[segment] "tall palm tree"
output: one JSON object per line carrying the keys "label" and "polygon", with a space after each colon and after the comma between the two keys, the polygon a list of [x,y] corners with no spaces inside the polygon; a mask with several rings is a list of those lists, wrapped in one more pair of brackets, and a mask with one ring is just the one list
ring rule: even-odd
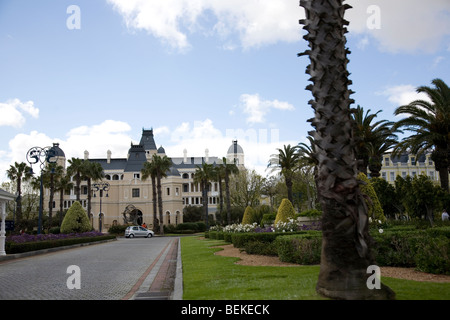
{"label": "tall palm tree", "polygon": [[298,146],[284,145],[283,149],[278,149],[278,154],[272,155],[269,161],[268,167],[271,167],[275,170],[280,170],[280,174],[284,177],[288,193],[288,198],[291,203],[293,203],[293,194],[292,190],[293,182],[293,176],[295,171],[299,169],[299,163],[300,155],[298,151]]}
{"label": "tall palm tree", "polygon": [[217,182],[219,186],[219,213],[221,214],[223,211],[223,194],[222,181],[224,177],[225,171],[225,167],[223,163],[216,165],[213,169],[213,180]]}
{"label": "tall palm tree", "polygon": [[44,186],[49,189],[49,197],[48,208],[49,218],[47,223],[47,227],[51,229],[51,224],[53,213],[53,208],[54,194],[56,189],[55,187],[55,183],[64,172],[64,168],[56,163],[48,163],[47,167],[43,171],[43,180]]}
{"label": "tall palm tree", "polygon": [[6,171],[7,177],[11,180],[16,182],[16,200],[17,204],[16,219],[16,227],[22,230],[22,181],[29,181],[32,177],[32,173],[31,168],[26,163],[22,162],[21,163],[15,162],[14,165],[10,165],[10,168]]}
{"label": "tall palm tree", "polygon": [[230,176],[238,173],[240,171],[235,163],[228,163],[226,158],[224,156],[222,159],[222,163],[224,170],[225,192],[226,205],[227,215],[227,222],[230,226],[231,222],[231,206],[230,187]]}
{"label": "tall palm tree", "polygon": [[450,89],[446,83],[440,79],[435,79],[431,81],[434,87],[420,86],[415,90],[419,93],[425,93],[430,100],[415,100],[406,105],[398,107],[395,111],[395,115],[407,115],[407,117],[400,120],[394,125],[398,128],[403,128],[414,133],[410,136],[403,139],[396,148],[395,153],[400,153],[406,151],[409,147],[413,154],[420,155],[431,150],[431,159],[435,162],[435,166],[439,174],[442,189],[449,193],[449,181],[448,177],[450,166]]}
{"label": "tall palm tree", "polygon": [[158,223],[157,222],[157,196],[156,177],[157,173],[156,172],[155,163],[146,161],[143,166],[141,170],[141,175],[142,173],[141,179],[144,181],[148,179],[149,177],[151,178],[152,188],[152,193],[153,213],[153,225],[154,231],[158,231],[156,229]]}
{"label": "tall palm tree", "polygon": [[83,161],[82,176],[86,179],[87,179],[87,187],[88,191],[87,198],[87,213],[90,218],[91,213],[92,203],[92,194],[91,190],[92,186],[92,181],[98,181],[102,179],[105,175],[104,174],[103,168],[100,163],[96,162],[92,162],[88,160],[84,160],[86,161]]}
{"label": "tall palm tree", "polygon": [[151,161],[154,163],[156,175],[156,182],[158,201],[158,205],[160,221],[160,234],[164,234],[163,221],[163,208],[162,195],[161,182],[162,178],[167,177],[167,173],[172,165],[171,159],[165,155],[162,157],[156,154],[154,154]]}
{"label": "tall palm tree", "polygon": [[348,22],[344,18],[345,10],[351,7],[343,4],[343,0],[300,0],[300,5],[305,9],[306,19],[299,20],[307,32],[303,38],[309,42],[310,49],[298,55],[308,55],[311,61],[306,71],[313,83],[307,86],[314,98],[309,103],[315,111],[315,116],[310,121],[315,130],[310,132],[315,144],[315,157],[318,164],[316,182],[323,213],[322,218],[322,253],[319,277],[316,289],[319,293],[328,297],[340,299],[354,299],[389,298],[393,297],[393,291],[383,285],[380,290],[370,290],[367,285],[368,276],[367,271],[368,266],[375,264],[370,250],[371,240],[368,230],[368,221],[367,208],[356,177],[358,172],[355,159],[353,133],[353,122],[351,118],[350,104],[354,101],[350,98],[351,92],[348,87],[351,83],[347,69],[348,62],[345,33]]}
{"label": "tall palm tree", "polygon": [[82,159],[71,157],[73,158],[68,160],[69,164],[69,166],[67,169],[67,173],[75,178],[75,188],[76,200],[80,202],[81,202],[81,183],[83,176],[83,161]]}
{"label": "tall palm tree", "polygon": [[59,222],[60,226],[62,223],[63,205],[64,199],[64,195],[67,191],[68,192],[73,189],[74,185],[71,181],[71,176],[67,174],[63,175],[62,175],[57,179],[56,184],[56,190],[58,190],[60,199]]}
{"label": "tall palm tree", "polygon": [[205,162],[201,165],[203,166],[198,166],[194,174],[194,183],[200,183],[202,190],[203,205],[205,217],[206,226],[207,230],[209,228],[208,205],[208,199],[209,183],[214,177],[213,165]]}
{"label": "tall palm tree", "polygon": [[356,159],[358,160],[358,171],[367,175],[367,168],[371,169],[372,176],[379,176],[379,172],[381,169],[381,157],[387,150],[397,143],[397,137],[394,133],[400,131],[393,128],[394,122],[383,120],[373,122],[377,117],[381,110],[372,114],[370,109],[364,113],[364,109],[359,104],[354,111],[352,117],[355,123],[354,130]]}

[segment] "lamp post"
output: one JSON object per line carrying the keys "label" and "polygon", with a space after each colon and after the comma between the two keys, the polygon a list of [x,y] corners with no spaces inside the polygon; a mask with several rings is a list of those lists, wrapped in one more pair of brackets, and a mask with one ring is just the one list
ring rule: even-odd
{"label": "lamp post", "polygon": [[46,164],[56,163],[56,151],[50,147],[33,147],[27,152],[26,159],[30,164],[31,168],[31,172],[33,175],[33,170],[32,168],[33,164],[39,164],[41,170],[40,175],[40,194],[39,209],[38,230],[38,234],[40,234],[42,230],[43,201],[43,179],[42,170],[45,168]]}
{"label": "lamp post", "polygon": [[[99,192],[100,202],[99,223],[99,232],[102,232],[102,203],[103,191],[108,192],[110,185],[108,182],[100,182],[98,183],[93,183],[92,185],[92,189],[94,193],[94,197],[96,197],[96,192],[100,191]],[[108,197],[108,193],[106,193],[106,197]]]}

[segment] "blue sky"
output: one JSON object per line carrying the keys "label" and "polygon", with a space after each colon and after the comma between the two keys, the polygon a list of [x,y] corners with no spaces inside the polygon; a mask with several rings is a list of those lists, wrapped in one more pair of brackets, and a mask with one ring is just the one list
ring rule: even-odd
{"label": "blue sky", "polygon": [[[203,156],[207,147],[211,156],[224,156],[233,139],[238,139],[246,155],[246,164],[263,174],[271,154],[284,145],[304,142],[310,127],[306,120],[314,115],[308,103],[312,94],[304,89],[309,83],[305,70],[310,61],[306,57],[298,58],[297,53],[306,50],[308,44],[302,39],[303,31],[297,21],[305,15],[297,0],[141,0],[42,0],[36,1],[14,0],[0,0],[0,182],[5,180],[3,173],[15,161],[26,161],[26,152],[33,146],[46,146],[58,141],[68,157],[82,157],[86,149],[92,158],[105,157],[108,149],[114,157],[125,157],[131,142],[138,143],[143,128],[154,128],[156,144],[165,147],[168,157],[181,157],[185,148],[189,156]],[[351,51],[349,67],[355,103],[374,112],[380,110],[379,119],[396,120],[392,113],[396,107],[418,98],[414,88],[421,85],[431,85],[431,79],[440,78],[450,84],[450,2],[446,0],[406,0],[388,1],[348,0],[354,8],[346,12],[350,25],[347,40]]]}

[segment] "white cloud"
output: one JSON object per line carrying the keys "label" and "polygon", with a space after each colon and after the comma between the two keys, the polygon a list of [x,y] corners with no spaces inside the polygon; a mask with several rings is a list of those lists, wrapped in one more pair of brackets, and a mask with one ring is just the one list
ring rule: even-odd
{"label": "white cloud", "polygon": [[[213,33],[223,39],[223,50],[233,50],[237,47],[236,42],[240,42],[240,46],[245,49],[258,47],[279,42],[301,42],[301,25],[297,22],[304,17],[304,10],[297,1],[285,0],[171,0],[107,0],[123,17],[129,30],[144,30],[167,43],[173,48],[184,50],[190,48],[189,35],[200,31],[209,36]],[[363,36],[357,46],[364,49],[369,42],[368,36],[375,39],[381,50],[391,52],[410,51],[434,52],[439,46],[443,38],[450,35],[450,2],[446,0],[380,0],[349,0],[348,3],[354,7],[346,12],[346,17],[350,22],[350,36]],[[207,27],[204,21],[215,24]],[[201,19],[207,15],[208,19]],[[237,34],[238,40],[234,40]]]}
{"label": "white cloud", "polygon": [[406,105],[415,100],[429,100],[428,96],[423,93],[416,93],[416,87],[412,85],[399,85],[389,88],[388,88],[381,93],[382,95],[387,96],[388,100],[392,103],[397,107],[399,106]]}
{"label": "white cloud", "polygon": [[27,114],[34,118],[39,118],[39,109],[35,107],[33,101],[22,102],[18,99],[12,99],[0,104],[0,115],[1,113],[0,122],[0,126],[9,126],[17,128],[21,127],[25,124],[26,120],[24,114]]}
{"label": "white cloud", "polygon": [[[232,50],[237,46],[228,40],[230,35],[237,34],[243,48],[257,47],[282,41],[294,42],[299,40],[301,28],[298,23],[298,19],[304,14],[298,3],[288,0],[249,0],[245,1],[235,0],[152,0],[145,1],[137,0],[107,0],[123,17],[128,28],[133,30],[144,30],[168,43],[171,47],[182,50],[189,49],[190,45],[186,34],[202,30],[207,34],[215,33],[226,40],[225,50]],[[199,20],[206,13],[212,13],[216,20],[210,31],[205,31]]]}
{"label": "white cloud", "polygon": [[246,118],[247,123],[265,123],[265,117],[272,109],[285,110],[295,110],[294,106],[286,102],[276,100],[265,100],[260,98],[259,94],[242,94],[240,97],[240,106],[243,110],[243,113],[248,115],[247,120]]}
{"label": "white cloud", "polygon": [[[346,11],[346,19],[350,21],[349,30],[351,35],[360,35],[365,38],[368,35],[376,40],[381,50],[389,52],[435,52],[439,47],[444,37],[450,36],[450,2],[447,0],[429,0],[425,1],[419,0],[379,0],[375,1],[371,0],[350,0],[346,2],[354,8]],[[375,18],[379,19],[379,28],[369,28]],[[378,8],[378,11],[367,10],[374,7]]]}

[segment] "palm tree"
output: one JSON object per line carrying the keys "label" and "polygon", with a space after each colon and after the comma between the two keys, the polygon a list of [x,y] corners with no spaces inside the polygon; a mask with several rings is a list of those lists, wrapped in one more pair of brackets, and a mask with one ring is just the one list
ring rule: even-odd
{"label": "palm tree", "polygon": [[171,159],[164,155],[163,157],[156,154],[154,154],[151,161],[154,163],[156,175],[156,182],[158,201],[158,205],[160,221],[160,234],[164,234],[163,221],[163,205],[162,198],[161,181],[163,177],[167,177],[167,173],[172,165]]}
{"label": "palm tree", "polygon": [[305,10],[306,18],[300,21],[307,33],[303,38],[309,42],[310,49],[298,55],[308,55],[311,61],[306,71],[311,77],[312,84],[305,87],[312,92],[314,99],[309,102],[315,112],[314,118],[309,120],[315,129],[309,133],[314,140],[315,156],[317,163],[316,183],[323,212],[322,219],[322,253],[319,277],[316,289],[319,293],[328,297],[340,299],[351,299],[392,298],[394,293],[384,285],[378,290],[370,290],[367,285],[368,276],[367,268],[374,263],[370,249],[371,241],[368,230],[368,221],[367,208],[356,177],[358,172],[355,158],[353,132],[350,105],[353,101],[350,97],[352,92],[348,88],[351,83],[347,69],[347,53],[345,33],[348,22],[344,18],[345,10],[351,6],[343,4],[343,0],[318,1],[314,0],[300,0],[300,4]]}
{"label": "palm tree", "polygon": [[280,174],[284,176],[287,189],[288,193],[288,198],[291,203],[293,203],[293,192],[292,194],[293,178],[294,172],[299,169],[299,163],[300,155],[298,151],[298,146],[284,145],[283,149],[277,149],[279,154],[272,155],[269,161],[268,167],[271,167],[275,170],[280,170]]}
{"label": "palm tree", "polygon": [[141,175],[142,182],[143,181],[147,180],[150,176],[151,179],[152,187],[152,192],[153,214],[153,227],[155,232],[158,223],[157,222],[157,199],[156,174],[155,163],[146,161],[143,166],[141,170],[142,177]]}
{"label": "palm tree", "polygon": [[379,172],[381,169],[381,158],[383,154],[394,145],[397,143],[397,137],[394,132],[399,132],[399,130],[393,129],[394,122],[382,120],[373,123],[373,121],[381,111],[380,110],[372,115],[370,109],[364,113],[364,109],[359,104],[353,113],[352,117],[355,123],[354,131],[356,160],[358,160],[358,171],[367,175],[367,168],[369,167],[372,176],[380,176]]}
{"label": "palm tree", "polygon": [[58,190],[60,198],[60,203],[59,222],[60,226],[62,223],[63,205],[64,199],[64,195],[66,192],[70,192],[70,190],[72,190],[74,186],[72,182],[71,181],[71,176],[66,174],[64,175],[59,176],[56,182],[56,190]]}
{"label": "palm tree", "polygon": [[54,163],[48,163],[47,167],[43,171],[43,182],[45,186],[49,189],[49,203],[48,201],[49,218],[47,223],[47,227],[51,229],[51,224],[53,213],[53,204],[55,189],[55,179],[58,180],[60,176],[62,176],[64,171],[63,167]]}
{"label": "palm tree", "polygon": [[420,155],[431,150],[431,159],[435,162],[435,166],[439,174],[442,189],[449,193],[449,181],[448,176],[450,168],[450,89],[446,83],[440,79],[435,79],[431,81],[434,87],[420,86],[415,90],[419,93],[424,93],[429,97],[430,101],[424,100],[415,100],[406,105],[398,107],[395,111],[395,115],[408,115],[407,117],[398,121],[395,125],[396,128],[403,128],[414,133],[414,134],[403,139],[398,145],[395,151],[396,154],[406,151],[409,147],[413,154]]}
{"label": "palm tree", "polygon": [[22,229],[22,181],[29,181],[32,177],[32,173],[31,168],[26,163],[22,162],[21,163],[15,162],[15,164],[10,166],[10,167],[6,172],[9,179],[16,182],[16,192],[17,212],[16,210],[17,216],[17,228]]}
{"label": "palm tree", "polygon": [[68,161],[70,165],[67,169],[67,173],[75,178],[75,186],[76,200],[80,202],[81,204],[81,199],[80,201],[81,195],[81,181],[83,177],[83,161],[82,159],[71,157],[73,158],[68,160]]}
{"label": "palm tree", "polygon": [[225,173],[225,167],[223,163],[216,165],[213,169],[213,180],[217,182],[218,182],[219,188],[219,209],[220,217],[223,211],[223,194],[222,181],[224,177]]}
{"label": "palm tree", "polygon": [[208,163],[204,162],[201,167],[197,165],[197,168],[194,174],[194,183],[200,183],[202,190],[203,204],[204,212],[205,216],[206,228],[209,229],[208,206],[208,197],[209,185],[209,181],[213,179],[214,175],[213,169],[213,165]]}
{"label": "palm tree", "polygon": [[230,226],[231,222],[231,206],[230,187],[229,183],[230,181],[230,176],[239,172],[239,170],[236,164],[234,163],[227,163],[227,160],[224,156],[222,159],[222,163],[224,170],[225,192],[226,203],[227,217],[227,222]]}
{"label": "palm tree", "polygon": [[87,199],[87,213],[89,218],[91,216],[92,200],[92,194],[91,190],[92,186],[92,181],[96,181],[100,180],[104,177],[104,173],[103,168],[100,163],[96,162],[90,162],[89,160],[85,160],[84,162],[83,160],[82,176],[86,179],[87,179],[87,188],[88,192]]}

